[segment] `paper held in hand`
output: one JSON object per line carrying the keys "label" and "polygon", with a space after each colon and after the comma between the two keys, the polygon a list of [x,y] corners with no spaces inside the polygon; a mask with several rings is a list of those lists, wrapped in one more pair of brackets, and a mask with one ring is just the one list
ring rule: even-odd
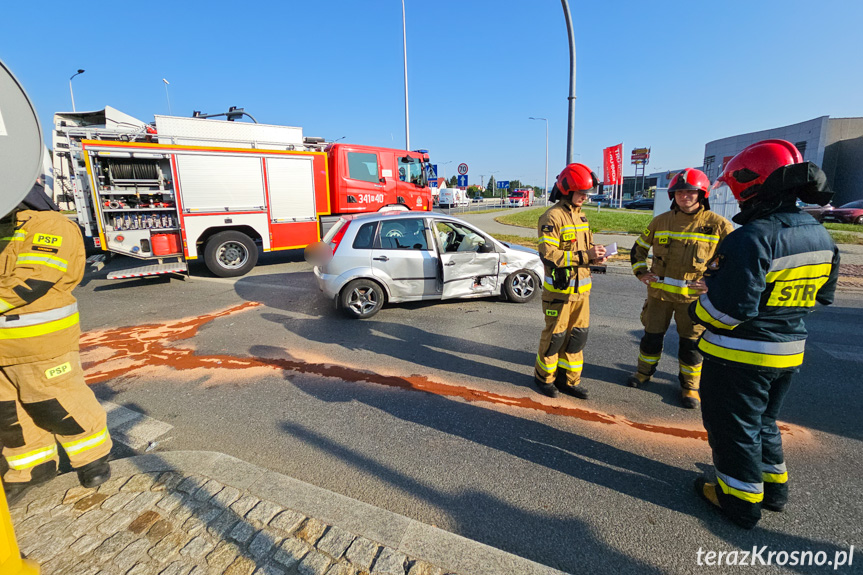
{"label": "paper held in hand", "polygon": [[617,254],[618,253],[617,248],[617,243],[615,242],[605,246],[606,251],[605,256],[606,257],[610,257]]}

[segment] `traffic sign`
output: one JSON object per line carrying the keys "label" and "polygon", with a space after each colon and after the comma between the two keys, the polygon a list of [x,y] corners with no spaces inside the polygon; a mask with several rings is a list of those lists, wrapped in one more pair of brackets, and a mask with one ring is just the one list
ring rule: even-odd
{"label": "traffic sign", "polygon": [[468,187],[468,176],[466,175],[458,175],[457,178],[457,186],[460,187],[464,188]]}
{"label": "traffic sign", "polygon": [[498,181],[497,184],[497,189],[509,189],[510,185],[510,181]]}
{"label": "traffic sign", "polygon": [[438,171],[437,170],[437,166],[436,164],[434,165],[428,165],[428,178],[430,181],[433,180],[437,180],[438,176],[437,175]]}
{"label": "traffic sign", "polygon": [[467,174],[468,172],[468,165],[465,163],[460,163],[458,167],[458,174],[463,175]]}

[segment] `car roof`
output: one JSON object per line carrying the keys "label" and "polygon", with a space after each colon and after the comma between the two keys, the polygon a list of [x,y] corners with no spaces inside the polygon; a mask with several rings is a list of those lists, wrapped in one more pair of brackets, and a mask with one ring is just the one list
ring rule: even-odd
{"label": "car roof", "polygon": [[445,219],[471,225],[458,218],[440,212],[428,211],[408,211],[392,210],[391,211],[355,214],[348,215],[342,217],[349,220],[365,221],[390,219],[390,218],[413,219],[432,217],[439,219]]}

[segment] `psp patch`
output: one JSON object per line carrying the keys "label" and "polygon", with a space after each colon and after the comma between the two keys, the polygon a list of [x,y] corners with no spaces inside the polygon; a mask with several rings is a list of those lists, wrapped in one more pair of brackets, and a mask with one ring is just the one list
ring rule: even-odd
{"label": "psp patch", "polygon": [[52,247],[60,247],[62,243],[62,236],[51,235],[47,234],[37,233],[33,240],[33,245],[42,245]]}
{"label": "psp patch", "polygon": [[45,371],[46,379],[52,379],[60,376],[70,372],[72,368],[70,361],[65,363],[49,369]]}
{"label": "psp patch", "polygon": [[559,314],[558,310],[550,309],[549,309],[544,313],[548,316],[553,317],[557,317]]}

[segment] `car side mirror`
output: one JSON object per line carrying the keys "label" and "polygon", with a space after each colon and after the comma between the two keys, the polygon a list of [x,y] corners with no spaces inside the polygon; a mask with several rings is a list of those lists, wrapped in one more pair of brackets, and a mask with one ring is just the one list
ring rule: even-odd
{"label": "car side mirror", "polygon": [[386,179],[385,177],[381,177],[380,179],[379,177],[379,182],[382,183],[386,183]]}

